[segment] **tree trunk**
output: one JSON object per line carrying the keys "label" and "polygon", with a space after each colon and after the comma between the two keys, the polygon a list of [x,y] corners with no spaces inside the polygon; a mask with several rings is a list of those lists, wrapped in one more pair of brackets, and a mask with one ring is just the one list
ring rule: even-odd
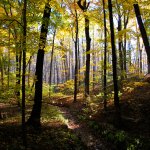
{"label": "tree trunk", "polygon": [[30,56],[28,63],[29,67],[28,68],[28,86],[30,89],[30,78],[31,66],[31,62],[32,56]]}
{"label": "tree trunk", "polygon": [[103,89],[104,87],[104,110],[108,109],[107,108],[107,93],[106,89],[107,83],[107,77],[106,73],[107,69],[107,33],[106,18],[105,3],[105,1],[103,0],[103,8],[104,22],[104,41],[105,39],[104,44],[104,68],[103,72],[104,80],[103,87],[104,85]]}
{"label": "tree trunk", "polygon": [[[56,33],[56,29],[55,28],[53,35],[52,49],[51,55],[50,68],[49,81],[49,96],[50,98],[51,87],[52,73],[53,60],[54,50],[55,37]],[[54,71],[55,71],[55,70],[54,69]]]}
{"label": "tree trunk", "polygon": [[115,43],[114,28],[113,16],[112,11],[112,4],[111,0],[108,0],[109,16],[110,23],[111,39],[112,52],[112,56],[113,72],[113,76],[114,92],[114,103],[116,110],[116,120],[117,118],[116,122],[115,122],[118,127],[120,127],[121,123],[121,117],[120,106],[118,92],[118,85],[117,70],[117,63],[116,50]]}
{"label": "tree trunk", "polygon": [[[80,74],[81,63],[80,58],[80,46],[79,48],[80,44],[79,41],[80,41],[78,37],[78,81],[79,87],[81,85]],[[78,89],[79,91],[79,88]]]}
{"label": "tree trunk", "polygon": [[[150,47],[148,37],[143,23],[140,12],[139,5],[137,4],[133,4],[135,13],[136,15],[137,20],[139,27],[142,37],[146,52],[147,53],[148,65],[150,64]],[[150,73],[149,66],[148,68],[148,73]]]}
{"label": "tree trunk", "polygon": [[1,85],[2,83],[1,87],[2,85],[2,91],[4,87],[4,75],[3,62],[3,57],[1,53],[0,60],[0,65],[1,77]]}
{"label": "tree trunk", "polygon": [[56,59],[58,58],[55,58],[56,71],[57,77],[57,86],[60,82],[59,73],[59,68],[58,65],[59,67],[57,60]]}
{"label": "tree trunk", "polygon": [[[127,34],[125,31],[124,35],[124,39],[123,50],[123,57],[124,55],[123,60],[123,65],[125,77],[124,75],[125,79],[127,76],[127,66],[126,61],[127,63],[126,56],[127,58],[126,54],[126,50],[127,40]],[[126,17],[125,13],[124,16],[124,30],[126,30],[129,18],[129,12]]]}
{"label": "tree trunk", "polygon": [[9,36],[9,41],[8,54],[8,71],[7,69],[8,73],[6,74],[8,74],[7,81],[7,86],[9,91],[9,84],[10,80],[9,82],[10,78],[10,27],[9,29],[9,34],[8,32]]}
{"label": "tree trunk", "polygon": [[[118,39],[119,41],[118,42],[119,56],[119,62],[121,74],[120,73],[121,78],[121,82],[124,78],[124,74],[123,76],[124,72],[123,69],[124,71],[123,64],[123,58],[122,45],[122,37],[120,34]],[[121,16],[122,15],[118,14],[118,34],[122,29],[122,21]]]}
{"label": "tree trunk", "polygon": [[93,61],[93,69],[92,67],[93,71],[93,92],[95,88],[95,81],[96,77],[95,79],[96,75],[95,77],[96,69],[96,58],[95,54],[96,56],[94,44],[95,39],[94,35],[95,37],[94,32],[94,26],[93,28],[93,51],[92,55]]}
{"label": "tree trunk", "polygon": [[23,15],[23,36],[22,40],[23,44],[22,51],[23,49],[23,60],[22,75],[22,128],[23,144],[26,148],[27,146],[26,133],[25,118],[25,82],[26,66],[26,29],[27,27],[26,14],[27,0],[24,0]]}
{"label": "tree trunk", "polygon": [[85,79],[85,97],[88,97],[90,93],[90,89],[89,85],[90,81],[90,47],[91,39],[89,35],[89,20],[87,16],[85,18],[85,28],[86,42],[86,64]]}
{"label": "tree trunk", "polygon": [[20,106],[20,87],[21,73],[21,62],[22,52],[20,52],[22,51],[18,52],[19,48],[19,44],[17,42],[16,45],[16,95],[18,103],[18,106]]}
{"label": "tree trunk", "polygon": [[[75,46],[75,67],[74,82],[74,102],[78,101],[77,100],[77,93],[78,89],[77,91],[78,87],[78,16],[76,8],[75,11],[75,42],[74,40]],[[74,2],[75,4],[75,1]]]}
{"label": "tree trunk", "polygon": [[41,115],[42,99],[42,85],[43,69],[44,53],[45,46],[46,42],[47,33],[48,33],[49,20],[51,9],[48,1],[45,5],[45,7],[43,17],[41,31],[39,44],[39,48],[37,56],[36,68],[35,77],[36,75],[35,89],[34,104],[32,110],[31,115],[27,122],[27,124],[31,125],[36,128],[36,127],[40,127],[41,125],[40,119]]}
{"label": "tree trunk", "polygon": [[142,73],[142,49],[139,49],[139,54],[140,56],[139,57],[140,61],[139,59],[140,67],[139,65],[140,71],[140,76]]}
{"label": "tree trunk", "polygon": [[[90,89],[89,85],[90,81],[90,52],[91,40],[89,32],[89,19],[87,15],[84,15],[85,19],[85,28],[86,44],[86,64],[85,79],[85,97],[88,97],[90,93]],[[79,0],[78,3],[79,7],[81,8],[83,12],[87,12],[88,7],[90,3],[88,3],[87,5],[86,0],[84,0],[83,5],[81,5],[81,0]]]}

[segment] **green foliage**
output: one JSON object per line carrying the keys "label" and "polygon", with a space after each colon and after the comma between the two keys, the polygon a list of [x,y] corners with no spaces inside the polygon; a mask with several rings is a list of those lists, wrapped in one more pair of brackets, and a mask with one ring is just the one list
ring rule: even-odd
{"label": "green foliage", "polygon": [[67,81],[63,84],[59,84],[57,85],[59,86],[55,87],[55,91],[58,92],[60,92],[67,95],[73,94],[74,90],[74,80],[69,80]]}
{"label": "green foliage", "polygon": [[46,122],[45,123],[49,121],[51,118],[51,120],[55,120],[59,121],[63,123],[67,123],[67,121],[63,116],[58,108],[59,107],[48,105],[44,105],[42,109],[42,117],[41,118],[42,122]]}
{"label": "green foliage", "polygon": [[149,139],[145,139],[141,137],[138,137],[138,138],[134,136],[132,136],[125,131],[121,130],[116,130],[112,125],[108,124],[102,124],[98,123],[95,121],[89,121],[88,123],[89,127],[95,131],[97,135],[98,134],[102,135],[102,137],[110,143],[114,145],[114,149],[118,150],[122,149],[123,150],[135,150],[139,149],[144,150],[149,150],[150,146],[150,141]]}

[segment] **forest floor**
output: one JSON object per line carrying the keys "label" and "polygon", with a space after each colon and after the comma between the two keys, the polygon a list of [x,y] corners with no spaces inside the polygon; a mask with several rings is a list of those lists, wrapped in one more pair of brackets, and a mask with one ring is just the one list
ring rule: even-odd
{"label": "forest floor", "polygon": [[[144,82],[137,80],[131,81],[127,81],[123,83],[124,87],[121,92],[120,97],[122,120],[121,126],[118,130],[114,121],[115,111],[112,98],[110,98],[107,105],[107,111],[104,111],[103,106],[103,101],[97,97],[93,95],[89,101],[85,103],[84,99],[82,94],[78,94],[77,102],[73,103],[73,96],[57,96],[49,98],[47,97],[43,99],[42,118],[41,117],[42,127],[40,130],[32,130],[31,128],[27,128],[27,138],[28,150],[96,150],[150,150],[150,89],[150,83]],[[20,150],[25,148],[22,146],[21,119],[21,112],[20,108],[16,105],[11,103],[0,103],[1,116],[0,123],[0,150]],[[31,110],[31,104],[27,108],[27,119],[29,115]]]}

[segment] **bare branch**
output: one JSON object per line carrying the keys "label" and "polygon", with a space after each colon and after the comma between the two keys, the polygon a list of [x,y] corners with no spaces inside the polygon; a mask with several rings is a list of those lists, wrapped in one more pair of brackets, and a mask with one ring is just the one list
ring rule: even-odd
{"label": "bare branch", "polygon": [[84,11],[85,10],[84,6],[81,5],[81,0],[79,0],[77,3],[80,8]]}
{"label": "bare branch", "polygon": [[88,8],[90,4],[90,2],[88,2],[86,9],[88,9]]}

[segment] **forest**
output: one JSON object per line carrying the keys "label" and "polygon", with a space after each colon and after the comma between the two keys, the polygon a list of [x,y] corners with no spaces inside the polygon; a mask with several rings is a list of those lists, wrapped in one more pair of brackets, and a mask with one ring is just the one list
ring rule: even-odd
{"label": "forest", "polygon": [[150,46],[150,0],[1,0],[0,3],[0,150],[150,150]]}

